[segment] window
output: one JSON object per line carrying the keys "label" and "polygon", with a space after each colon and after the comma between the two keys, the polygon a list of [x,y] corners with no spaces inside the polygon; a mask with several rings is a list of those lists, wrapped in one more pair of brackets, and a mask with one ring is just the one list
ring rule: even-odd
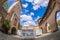
{"label": "window", "polygon": [[58,11],[56,16],[56,20],[59,27],[60,25],[60,11]]}
{"label": "window", "polygon": [[8,8],[8,1],[7,1],[3,3],[3,7],[7,12]]}
{"label": "window", "polygon": [[18,25],[17,24],[17,19],[15,18],[14,22],[14,26]]}

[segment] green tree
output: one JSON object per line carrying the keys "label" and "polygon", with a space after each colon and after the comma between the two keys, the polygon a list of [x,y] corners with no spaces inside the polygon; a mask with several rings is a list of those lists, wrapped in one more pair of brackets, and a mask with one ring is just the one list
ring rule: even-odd
{"label": "green tree", "polygon": [[48,28],[48,30],[51,30],[51,27],[53,26],[49,25]]}
{"label": "green tree", "polygon": [[57,23],[58,25],[59,27],[60,25],[60,21],[59,19]]}
{"label": "green tree", "polygon": [[5,33],[8,33],[8,31],[10,28],[10,22],[8,20],[4,20],[3,26],[2,26],[4,30]]}
{"label": "green tree", "polygon": [[21,31],[22,25],[21,27],[20,23],[18,23],[18,29],[20,29]]}
{"label": "green tree", "polygon": [[2,17],[1,13],[0,16],[1,17]]}

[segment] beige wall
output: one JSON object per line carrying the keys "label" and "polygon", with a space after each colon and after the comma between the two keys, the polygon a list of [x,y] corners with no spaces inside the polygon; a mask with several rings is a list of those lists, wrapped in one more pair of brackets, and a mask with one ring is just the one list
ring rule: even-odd
{"label": "beige wall", "polygon": [[[8,9],[8,14],[6,18],[7,19],[10,20],[10,24],[11,24],[11,29],[14,27],[15,27],[16,29],[18,29],[18,23],[20,22],[20,12],[22,8],[20,1],[17,1]],[[15,23],[16,23],[16,24]],[[14,24],[15,24],[15,25]],[[11,31],[11,30],[10,30]]]}
{"label": "beige wall", "polygon": [[[2,8],[2,4],[7,0],[2,0],[0,3],[0,13],[2,13],[3,19],[1,20],[8,19],[10,21],[11,27],[11,28],[14,27],[17,29],[18,29],[18,24],[20,20],[20,12],[22,8],[22,6],[20,0],[18,0],[7,10],[9,11],[5,11],[3,7]],[[17,21],[15,23],[15,18]],[[1,23],[0,21],[1,25],[3,22]],[[13,24],[16,23],[16,25]],[[9,30],[10,32],[12,31],[10,30]],[[1,27],[0,26],[0,28],[1,28]]]}
{"label": "beige wall", "polygon": [[2,28],[3,21],[6,17],[7,13],[2,6],[2,4],[7,0],[1,0],[0,5],[0,14],[2,14],[2,20],[0,22],[0,29],[2,29],[1,26]]}
{"label": "beige wall", "polygon": [[[52,11],[50,8],[47,13],[50,14],[48,13],[52,13],[47,17],[49,18],[45,19],[45,21],[40,25],[43,29],[43,33],[46,33],[47,32],[46,28],[45,24],[46,26],[46,23],[50,23],[52,27],[51,30],[54,31],[58,29],[58,27],[56,21],[56,12],[60,10],[60,4],[59,3],[55,1],[56,3],[53,9],[52,7]],[[52,3],[49,8],[54,6],[52,4],[54,3]],[[54,1],[53,0],[53,2],[54,2]]]}

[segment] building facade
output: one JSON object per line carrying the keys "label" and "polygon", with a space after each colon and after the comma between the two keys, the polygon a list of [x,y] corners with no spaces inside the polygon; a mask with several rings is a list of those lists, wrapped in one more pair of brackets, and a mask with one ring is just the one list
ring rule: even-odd
{"label": "building facade", "polygon": [[[19,21],[20,23],[20,12],[22,8],[20,1],[16,1],[8,10],[8,14],[6,19],[10,20],[11,28],[12,30],[15,26],[17,32]],[[10,31],[11,31],[11,30],[10,29]]]}
{"label": "building facade", "polygon": [[[58,11],[60,11],[60,0],[51,0],[49,2],[47,10],[46,10],[45,14],[39,24],[40,27],[42,27],[43,30],[43,33],[46,33],[47,32],[47,27],[49,25],[51,26],[51,30],[53,33],[54,31],[58,30],[57,22],[56,22],[56,15]],[[21,6],[21,3],[20,0],[17,1],[8,9],[8,12],[5,11],[4,8],[1,5],[3,4],[3,2],[5,2],[6,0],[1,0],[1,2],[0,2],[0,13],[2,13],[2,15],[4,15],[3,18],[6,17],[6,19],[8,19],[10,21],[10,24],[11,24],[11,29],[13,29],[13,27],[17,29],[17,26],[19,21],[19,15],[22,8]],[[6,15],[8,16],[6,17]],[[7,14],[8,14],[8,15]]]}
{"label": "building facade", "polygon": [[[3,5],[0,6],[0,7],[2,10],[0,10],[0,12],[3,10],[4,14],[2,12],[2,15],[4,15],[4,19],[7,20],[11,21],[10,22],[11,27],[9,31],[9,33],[15,32],[14,33],[16,32],[18,28],[18,24],[20,21],[20,12],[22,8],[21,3],[21,2],[22,1],[18,0],[12,4],[10,8],[6,11],[2,6]],[[0,4],[3,4],[5,1],[8,1],[6,0],[2,3]],[[6,17],[5,15],[6,13]],[[2,0],[2,1],[3,1],[4,0]],[[1,8],[1,7],[2,7],[3,8]],[[13,29],[14,29],[14,30],[13,31]]]}
{"label": "building facade", "polygon": [[2,30],[2,25],[4,20],[7,15],[7,12],[4,10],[3,5],[4,2],[8,0],[0,0],[0,30]]}
{"label": "building facade", "polygon": [[39,23],[43,30],[43,33],[47,33],[48,32],[47,27],[48,26],[50,25],[51,29],[50,27],[51,32],[57,31],[58,29],[58,27],[56,17],[57,13],[60,9],[60,0],[50,0],[48,6],[48,7],[45,14],[40,22],[41,23]]}

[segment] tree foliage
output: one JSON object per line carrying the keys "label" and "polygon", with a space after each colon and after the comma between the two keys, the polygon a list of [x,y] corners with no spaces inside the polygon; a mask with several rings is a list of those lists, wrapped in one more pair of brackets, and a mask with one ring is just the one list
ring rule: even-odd
{"label": "tree foliage", "polygon": [[1,17],[2,17],[1,13],[0,16]]}
{"label": "tree foliage", "polygon": [[21,27],[20,23],[18,23],[18,29],[20,29],[21,31],[22,25]]}
{"label": "tree foliage", "polygon": [[4,20],[3,26],[2,26],[5,32],[7,33],[10,28],[10,22],[8,20]]}
{"label": "tree foliage", "polygon": [[57,22],[58,26],[60,26],[60,21]]}

